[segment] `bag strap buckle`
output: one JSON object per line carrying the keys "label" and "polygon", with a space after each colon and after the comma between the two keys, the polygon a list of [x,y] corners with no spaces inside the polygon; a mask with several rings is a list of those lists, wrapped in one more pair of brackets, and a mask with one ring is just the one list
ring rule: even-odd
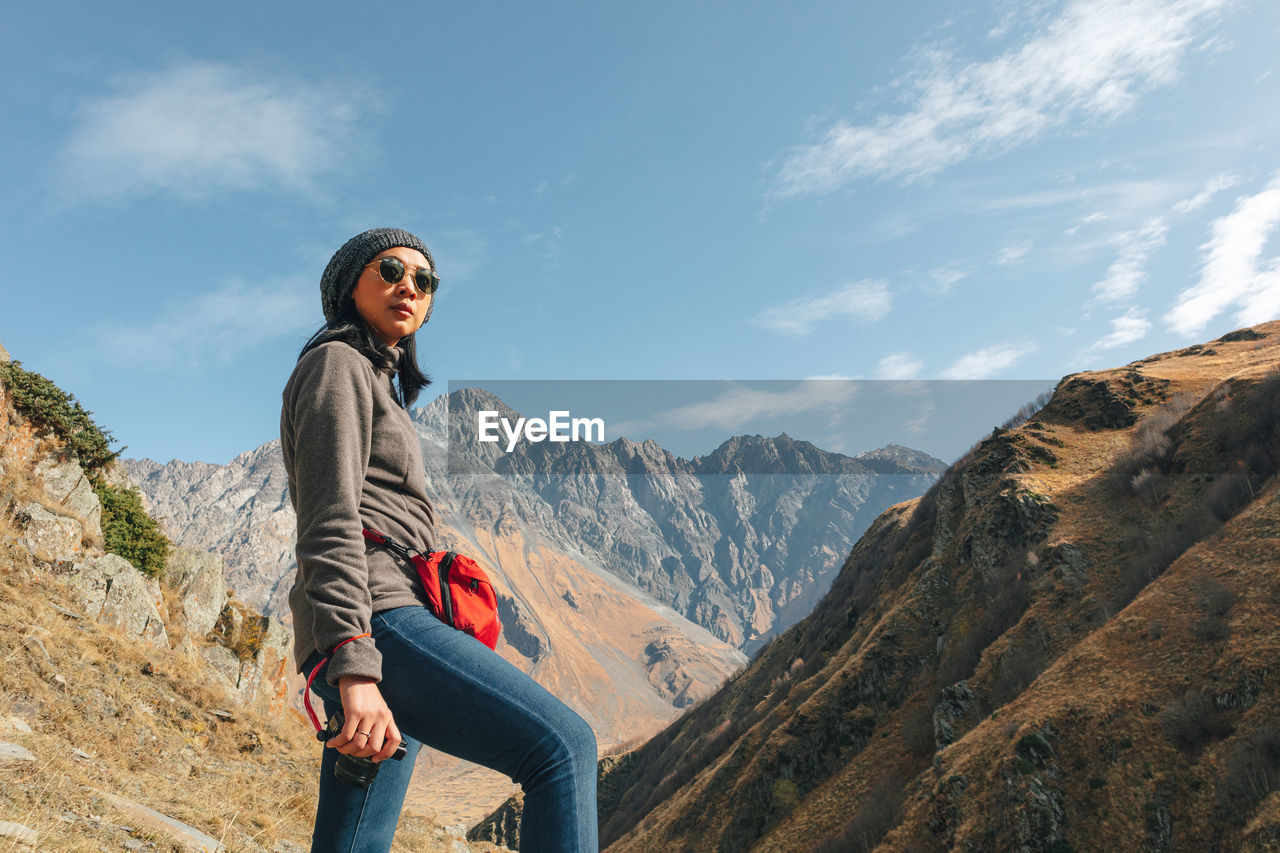
{"label": "bag strap buckle", "polygon": [[363,533],[364,537],[378,545],[386,548],[403,559],[408,560],[412,560],[415,555],[421,556],[421,552],[413,552],[406,547],[399,544],[389,537],[376,530],[367,527],[363,527]]}

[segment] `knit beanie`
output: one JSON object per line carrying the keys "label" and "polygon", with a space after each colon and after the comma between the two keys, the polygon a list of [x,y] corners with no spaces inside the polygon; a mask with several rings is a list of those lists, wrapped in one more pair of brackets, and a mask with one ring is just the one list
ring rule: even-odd
{"label": "knit beanie", "polygon": [[393,228],[374,228],[366,231],[351,238],[338,249],[327,264],[321,279],[322,306],[327,324],[332,327],[339,323],[343,306],[352,293],[363,269],[377,254],[394,247],[404,247],[417,250],[422,253],[434,272],[435,264],[430,252],[422,241],[410,232]]}

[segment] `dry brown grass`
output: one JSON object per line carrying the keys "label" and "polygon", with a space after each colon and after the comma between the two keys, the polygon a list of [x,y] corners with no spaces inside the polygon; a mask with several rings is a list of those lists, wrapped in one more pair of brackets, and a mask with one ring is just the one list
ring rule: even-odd
{"label": "dry brown grass", "polygon": [[[86,549],[100,549],[104,546],[100,530],[96,533],[89,531],[89,520],[48,497],[36,476],[29,458],[20,457],[11,460],[0,473],[0,542],[12,542],[22,535],[22,529],[16,517],[17,509],[26,504],[35,503],[55,514],[71,518],[79,522],[86,535],[82,536],[81,546]],[[61,445],[56,439],[40,437],[37,444],[38,453],[53,455],[61,450]]]}
{"label": "dry brown grass", "polygon": [[[0,807],[6,816],[39,831],[42,850],[98,850],[101,843],[126,840],[116,823],[127,823],[89,789],[94,787],[134,799],[225,841],[229,850],[269,849],[278,839],[304,839],[314,792],[310,740],[300,722],[286,718],[272,719],[236,710],[232,721],[222,721],[206,712],[227,706],[227,698],[211,687],[179,652],[145,645],[94,623],[65,616],[51,605],[60,587],[55,578],[24,563],[18,552],[8,548],[0,568],[0,658],[4,663],[0,716],[18,716],[34,729],[32,734],[15,737],[36,756],[35,763],[0,776]],[[57,675],[67,681],[64,689],[54,680]],[[40,638],[44,652],[29,638]],[[77,748],[90,758],[76,757]]]}
{"label": "dry brown grass", "polygon": [[[230,853],[273,850],[280,841],[308,847],[316,792],[317,746],[306,723],[291,711],[279,716],[266,716],[236,707],[188,657],[176,650],[155,648],[90,621],[68,617],[52,606],[66,604],[57,575],[33,565],[11,542],[0,542],[0,730],[6,717],[19,717],[32,728],[31,734],[0,732],[0,739],[21,743],[37,757],[29,766],[0,771],[0,820],[18,821],[39,832],[41,851],[88,851],[117,848],[132,835],[169,851],[172,842],[137,826],[94,791],[105,791],[134,800],[220,839]],[[446,832],[427,819],[406,816],[399,828],[395,851],[452,850]],[[0,841],[0,853],[23,850],[14,840]],[[233,712],[230,721],[207,713],[217,708]],[[38,637],[50,660],[33,640]],[[65,678],[65,690],[54,678]]]}
{"label": "dry brown grass", "polygon": [[[69,518],[75,515],[48,498],[33,471],[36,461],[60,453],[58,440],[37,432],[13,411],[0,386],[0,436],[6,437],[0,473],[0,740],[18,743],[35,755],[35,762],[0,770],[0,821],[17,821],[38,833],[40,851],[97,851],[119,849],[131,837],[152,843],[154,850],[177,851],[172,840],[141,826],[115,808],[103,792],[133,800],[217,838],[229,853],[308,849],[316,797],[318,749],[308,723],[293,710],[270,716],[236,706],[206,673],[199,657],[171,648],[157,648],[93,621],[68,615],[58,607],[75,609],[55,566],[37,563],[17,543],[24,530],[16,508],[34,502]],[[448,833],[428,818],[407,815],[400,821],[394,851],[453,851]],[[186,635],[180,627],[180,604],[167,595],[162,607],[173,646],[207,641]],[[28,847],[3,837],[0,853],[27,853]],[[81,546],[100,554],[101,537],[88,536]],[[479,843],[470,849],[482,853],[502,849]],[[29,733],[13,727],[11,717],[27,724]]]}
{"label": "dry brown grass", "polygon": [[23,532],[15,517],[16,507],[32,501],[43,503],[45,499],[44,491],[38,487],[29,466],[18,462],[11,462],[0,474],[0,542],[13,543]]}
{"label": "dry brown grass", "polygon": [[[1205,491],[1230,461],[1211,439],[1213,395],[1236,389],[1247,395],[1279,360],[1279,322],[1261,326],[1265,341],[1215,342],[1088,377],[1136,382],[1147,390],[1130,398],[1137,421],[1128,427],[1089,428],[1078,420],[1049,413],[1006,435],[1020,449],[1040,450],[1025,471],[1006,474],[1022,488],[1050,499],[1057,512],[1046,538],[1033,543],[1024,569],[1037,594],[1020,621],[984,650],[969,684],[979,701],[954,725],[959,738],[922,771],[910,764],[909,714],[932,710],[935,670],[927,666],[902,692],[904,704],[877,708],[875,735],[851,752],[844,767],[824,778],[750,847],[757,851],[800,850],[847,835],[849,817],[867,805],[877,779],[896,772],[906,779],[903,823],[883,839],[884,850],[1014,849],[1009,830],[1015,820],[1044,818],[1046,801],[1032,783],[1062,798],[1060,830],[1079,849],[1280,849],[1280,790],[1253,765],[1241,764],[1244,746],[1264,741],[1275,720],[1278,631],[1273,615],[1280,600],[1280,477],[1250,491],[1251,500],[1192,530],[1190,535],[1133,588],[1125,572],[1138,547],[1163,546],[1166,535],[1212,509]],[[807,755],[787,751],[788,764],[763,765],[771,748],[780,756],[796,741],[797,719],[810,732],[822,709],[820,687],[802,707],[785,702],[713,762],[636,820],[610,850],[650,850],[712,847],[739,823],[750,826],[751,810],[771,807],[763,795],[744,807],[742,793],[768,792],[769,774],[802,766]],[[823,672],[825,688],[856,667],[874,687],[934,651],[929,598],[951,607],[948,595],[970,596],[968,562],[945,553],[947,587],[926,569],[856,611],[857,627],[838,634],[839,624],[810,616],[811,636],[850,637]],[[1143,431],[1158,433],[1185,420],[1173,440],[1178,452],[1161,491],[1155,495],[1109,476]],[[1213,699],[1203,735],[1171,739],[1163,718],[1195,690]],[[758,698],[779,671],[767,649],[734,689]],[[1044,770],[1017,751],[1023,738],[1052,733],[1056,768]],[[983,599],[961,598],[949,628],[959,631],[982,614]],[[1040,655],[1009,689],[1000,689],[1004,664],[1030,652]],[[1085,556],[1084,569],[1060,570],[1052,549],[1065,542]],[[858,660],[861,648],[879,633],[892,636],[872,669]],[[1161,809],[1174,816],[1172,843],[1162,848],[1153,834]],[[963,542],[965,521],[949,520],[950,542]],[[916,657],[892,656],[897,645],[910,648]],[[896,595],[898,588],[923,590],[918,597]],[[746,788],[754,773],[765,785]]]}

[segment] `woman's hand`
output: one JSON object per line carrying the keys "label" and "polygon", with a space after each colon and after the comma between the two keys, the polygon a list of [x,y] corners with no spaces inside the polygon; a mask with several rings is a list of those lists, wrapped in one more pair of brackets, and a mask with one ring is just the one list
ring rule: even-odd
{"label": "woman's hand", "polygon": [[336,749],[341,753],[358,757],[368,757],[377,762],[387,759],[394,753],[401,740],[400,733],[374,679],[364,676],[342,676],[339,680],[339,690],[345,723],[340,733],[328,741],[326,745]]}

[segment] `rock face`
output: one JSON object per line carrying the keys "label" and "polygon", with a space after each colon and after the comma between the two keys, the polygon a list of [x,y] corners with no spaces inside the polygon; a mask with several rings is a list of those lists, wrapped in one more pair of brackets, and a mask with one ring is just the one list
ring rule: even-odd
{"label": "rock face", "polygon": [[101,505],[78,461],[73,456],[65,459],[48,457],[39,461],[35,467],[35,474],[42,484],[46,495],[82,523],[84,537],[94,540],[101,538]]}
{"label": "rock face", "polygon": [[166,583],[180,596],[181,606],[186,628],[192,634],[203,636],[212,630],[227,603],[228,598],[222,558],[216,555],[185,548],[171,548],[165,576]]}
{"label": "rock face", "polygon": [[80,522],[67,516],[54,514],[39,503],[29,502],[16,509],[15,516],[24,527],[23,535],[17,543],[27,550],[38,560],[49,563],[80,551],[84,530]]}
{"label": "rock face", "polygon": [[225,849],[218,840],[182,822],[121,796],[105,791],[95,791],[98,795],[135,821],[168,839],[176,848],[188,853],[222,853]]}
{"label": "rock face", "polygon": [[122,460],[123,467],[147,499],[149,513],[160,521],[171,541],[185,548],[213,553],[223,558],[227,582],[239,600],[288,624],[289,618],[287,595],[293,578],[295,517],[287,495],[287,485],[278,439],[237,457],[226,465],[173,461],[163,467],[150,460]]}
{"label": "rock face", "polygon": [[[78,613],[66,610],[66,615],[86,617],[117,628],[145,643],[169,647],[171,634],[165,620],[172,608],[186,638],[183,646],[196,650],[191,637],[201,638],[201,652],[228,664],[219,651],[231,658],[224,684],[232,701],[281,711],[287,703],[290,632],[282,625],[256,613],[239,620],[244,630],[212,637],[225,645],[209,646],[204,639],[230,608],[221,557],[186,549],[174,549],[163,582],[145,576],[121,556],[101,553],[101,505],[79,461],[15,408],[4,385],[0,384],[0,497],[0,512],[10,513],[17,529],[15,542],[65,588]],[[115,488],[134,488],[126,473],[116,465],[98,474]],[[30,636],[24,641],[48,660],[49,656],[39,636]],[[176,600],[176,607],[170,608],[165,596]]]}
{"label": "rock face", "polygon": [[163,602],[158,582],[151,578],[146,578],[126,560],[114,554],[104,554],[81,562],[75,562],[65,571],[68,586],[75,600],[86,616],[115,626],[150,643],[168,647],[167,631],[158,606]]}
{"label": "rock face", "polygon": [[0,742],[0,766],[5,768],[35,762],[35,756],[28,750],[19,744],[8,742]]}
{"label": "rock face", "polygon": [[519,831],[523,810],[523,792],[518,792],[492,814],[467,832],[466,839],[472,842],[489,842],[514,850],[519,850]]}
{"label": "rock face", "polygon": [[292,633],[277,621],[255,613],[243,614],[230,607],[225,608],[215,629],[223,643],[232,650],[235,659],[234,680],[231,676],[231,668],[224,664],[227,680],[232,683],[235,700],[246,706],[261,706],[273,712],[280,712],[287,706],[289,698],[288,677],[291,672]]}
{"label": "rock face", "polygon": [[0,383],[0,472],[27,486],[16,494],[6,496],[5,507],[10,507],[24,528],[18,544],[44,563],[83,555],[85,543],[97,543],[101,541],[100,503],[74,455],[63,450],[47,448],[42,432],[14,410],[7,389]]}

